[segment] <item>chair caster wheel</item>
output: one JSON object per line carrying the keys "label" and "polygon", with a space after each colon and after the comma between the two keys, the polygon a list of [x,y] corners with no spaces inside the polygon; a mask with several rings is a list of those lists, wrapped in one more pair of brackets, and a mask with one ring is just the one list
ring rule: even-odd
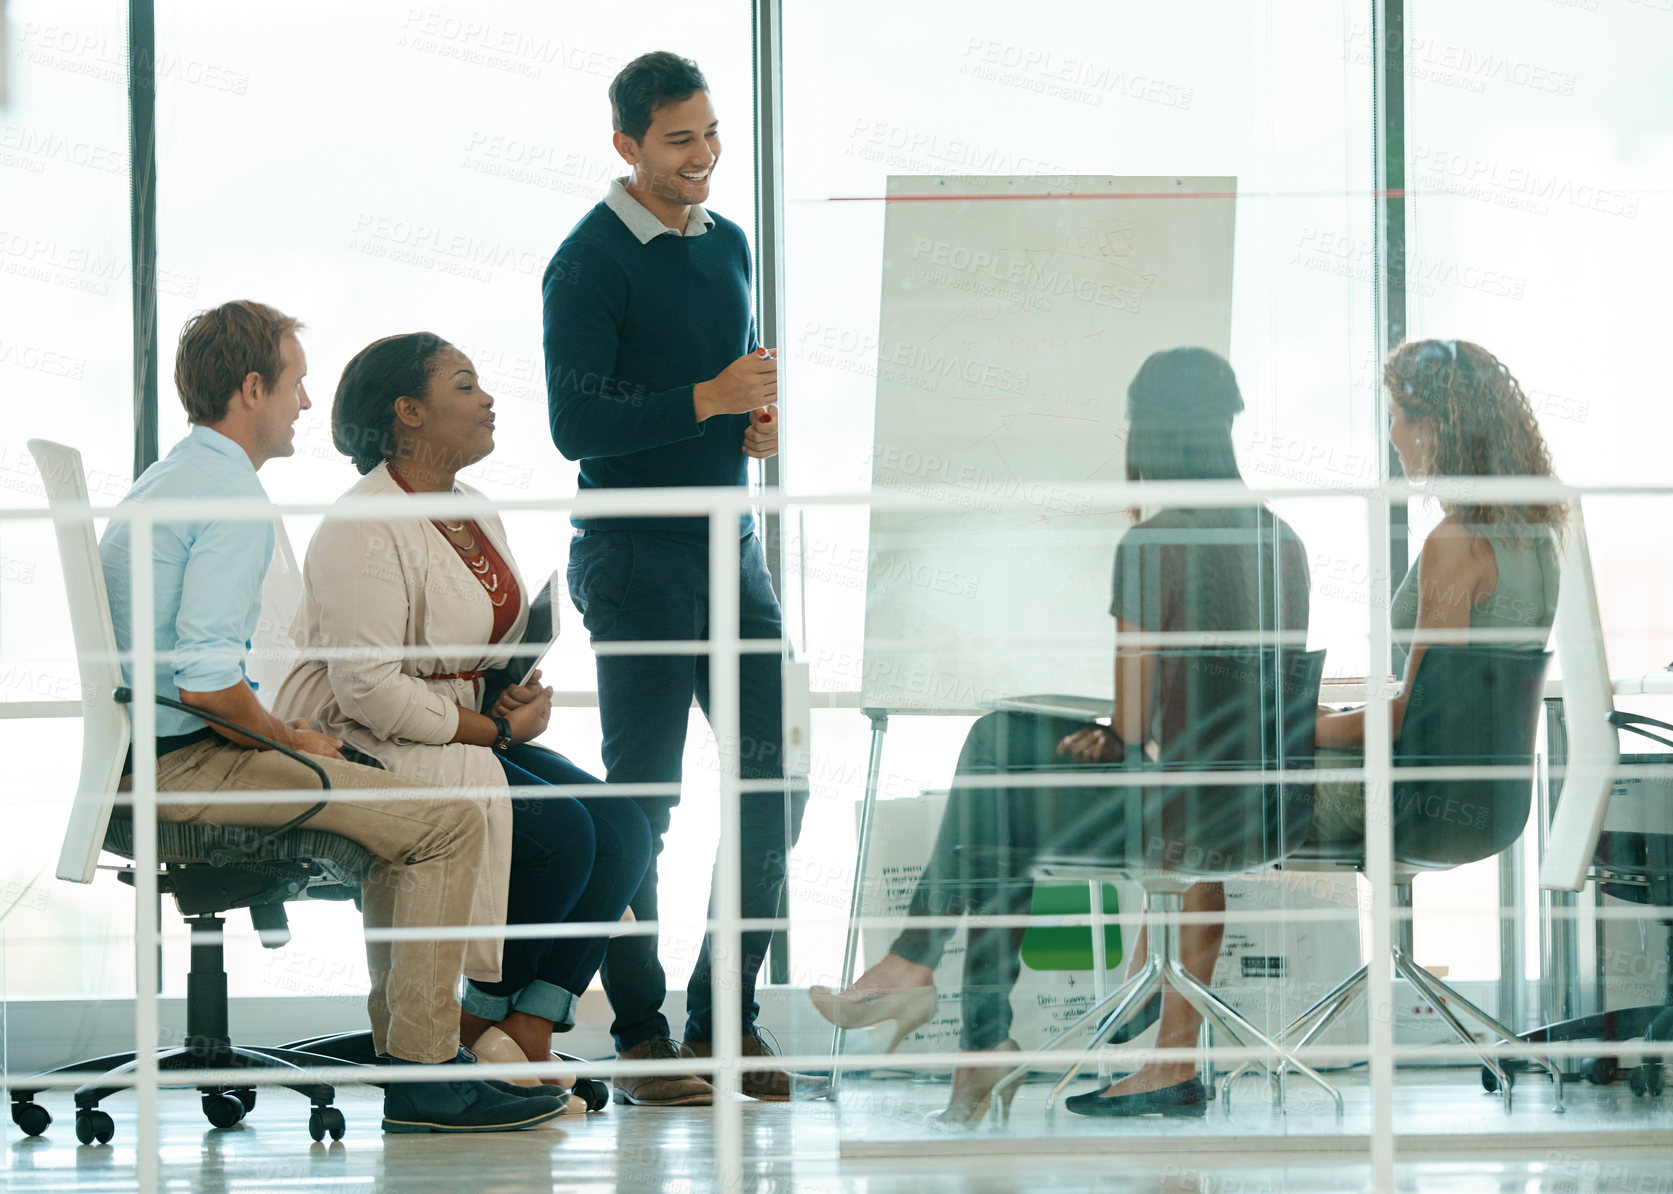
{"label": "chair caster wheel", "polygon": [[108,1144],[114,1135],[114,1122],[108,1114],[95,1108],[78,1109],[75,1122],[75,1134],[82,1145],[91,1145],[96,1139],[99,1144]]}
{"label": "chair caster wheel", "polygon": [[1585,1064],[1583,1071],[1588,1082],[1594,1085],[1605,1086],[1613,1084],[1619,1076],[1619,1066],[1616,1058],[1606,1056],[1593,1059]]}
{"label": "chair caster wheel", "polygon": [[596,1079],[580,1079],[573,1088],[572,1094],[583,1102],[587,1112],[596,1112],[602,1110],[609,1104],[610,1092],[606,1083]]}
{"label": "chair caster wheel", "polygon": [[1634,1097],[1653,1097],[1661,1095],[1665,1087],[1665,1078],[1662,1066],[1655,1062],[1647,1062],[1629,1071],[1629,1085]]}
{"label": "chair caster wheel", "polygon": [[246,1114],[254,1110],[257,1102],[257,1090],[253,1088],[238,1088],[227,1092],[237,1098],[244,1106]]}
{"label": "chair caster wheel", "polygon": [[316,1142],[322,1142],[327,1132],[335,1142],[341,1140],[346,1132],[346,1121],[341,1111],[335,1107],[316,1107],[311,1111],[308,1127],[310,1137]]}
{"label": "chair caster wheel", "polygon": [[1502,1087],[1498,1077],[1490,1067],[1482,1066],[1480,1074],[1480,1078],[1483,1089],[1490,1094],[1505,1092],[1508,1096],[1509,1090],[1513,1089],[1516,1079],[1516,1072],[1507,1067],[1505,1071],[1508,1089]]}
{"label": "chair caster wheel", "polygon": [[237,1096],[231,1093],[204,1094],[201,1105],[204,1115],[214,1127],[226,1129],[237,1125],[244,1117],[246,1113],[245,1105]]}
{"label": "chair caster wheel", "polygon": [[31,1101],[13,1103],[11,1113],[13,1121],[27,1136],[36,1137],[43,1134],[53,1120],[45,1107]]}

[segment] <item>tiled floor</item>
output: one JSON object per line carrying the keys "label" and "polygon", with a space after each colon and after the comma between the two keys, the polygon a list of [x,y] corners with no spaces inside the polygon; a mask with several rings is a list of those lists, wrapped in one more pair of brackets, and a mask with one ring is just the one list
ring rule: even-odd
{"label": "tiled floor", "polygon": [[[720,1169],[708,1110],[619,1108],[521,1133],[470,1137],[383,1136],[377,1131],[378,1095],[361,1087],[339,1092],[351,1130],[341,1144],[314,1144],[306,1133],[306,1103],[287,1092],[269,1091],[242,1126],[224,1131],[207,1127],[194,1092],[168,1091],[161,1096],[161,1189],[258,1194],[324,1191],[408,1194],[591,1190],[681,1194],[734,1189],[782,1194],[916,1194],[1046,1189],[1111,1194],[1158,1190],[1222,1194],[1370,1190],[1372,1178],[1364,1140],[1337,1139],[1330,1154],[1286,1152],[1279,1142],[1313,1134],[1312,1112],[1298,1105],[1282,1120],[1259,1106],[1259,1087],[1251,1083],[1230,1119],[1110,1124],[1061,1115],[1049,1127],[1041,1110],[1045,1087],[1030,1084],[1019,1096],[1010,1126],[955,1134],[931,1132],[921,1120],[944,1100],[946,1086],[895,1081],[853,1084],[842,1104],[748,1105],[744,1113],[748,1158],[734,1181]],[[1401,1192],[1550,1191],[1554,1194],[1666,1194],[1673,1189],[1673,1098],[1635,1101],[1624,1087],[1574,1089],[1567,1116],[1550,1115],[1547,1086],[1531,1083],[1509,1119],[1463,1075],[1403,1075],[1397,1110],[1402,1130],[1424,1132],[1421,1152],[1404,1140],[1395,1176]],[[77,1146],[63,1092],[46,1098],[58,1119],[42,1139],[23,1139],[9,1123],[0,1186],[8,1194],[134,1190],[136,1129],[130,1096],[110,1100],[118,1134],[110,1146]],[[1348,1129],[1366,1122],[1364,1081],[1348,1079]],[[851,1156],[856,1146],[894,1155]],[[1465,1141],[1465,1130],[1494,1134]]]}

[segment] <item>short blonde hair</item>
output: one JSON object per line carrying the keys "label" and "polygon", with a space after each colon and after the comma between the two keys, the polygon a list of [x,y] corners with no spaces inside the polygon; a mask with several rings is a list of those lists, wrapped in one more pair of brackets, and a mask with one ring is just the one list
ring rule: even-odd
{"label": "short blonde hair", "polygon": [[194,314],[184,325],[178,342],[174,374],[175,385],[191,424],[214,424],[224,419],[231,396],[240,390],[248,373],[258,372],[264,386],[274,388],[283,372],[282,339],[305,325],[268,305],[248,300],[236,300]]}

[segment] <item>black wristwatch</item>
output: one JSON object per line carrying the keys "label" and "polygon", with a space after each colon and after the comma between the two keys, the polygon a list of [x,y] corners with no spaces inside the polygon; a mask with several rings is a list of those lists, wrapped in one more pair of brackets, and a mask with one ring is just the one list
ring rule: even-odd
{"label": "black wristwatch", "polygon": [[498,716],[490,716],[496,728],[496,738],[492,748],[496,751],[502,752],[508,749],[513,743],[511,730],[508,719]]}

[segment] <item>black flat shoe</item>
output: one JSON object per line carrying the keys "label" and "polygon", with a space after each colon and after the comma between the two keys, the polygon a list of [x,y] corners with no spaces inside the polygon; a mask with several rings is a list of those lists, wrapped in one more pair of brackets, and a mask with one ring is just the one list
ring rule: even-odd
{"label": "black flat shoe", "polygon": [[1159,1018],[1161,1006],[1161,993],[1158,991],[1140,1008],[1138,1012],[1114,1032],[1108,1043],[1118,1045],[1128,1043],[1141,1034]]}
{"label": "black flat shoe", "polygon": [[1102,1097],[1102,1092],[1110,1087],[1068,1098],[1064,1105],[1073,1113],[1096,1117],[1130,1117],[1150,1115],[1202,1117],[1207,1111],[1207,1095],[1199,1079],[1193,1077],[1184,1082],[1154,1090],[1110,1097]]}

